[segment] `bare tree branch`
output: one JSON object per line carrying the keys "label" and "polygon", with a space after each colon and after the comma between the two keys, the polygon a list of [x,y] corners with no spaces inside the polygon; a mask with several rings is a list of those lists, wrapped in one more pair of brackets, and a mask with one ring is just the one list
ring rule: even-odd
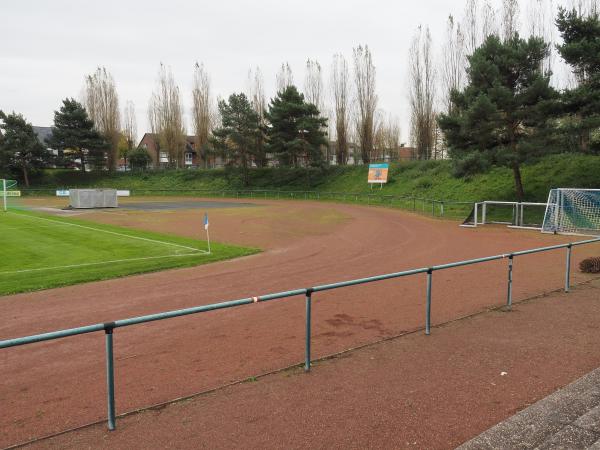
{"label": "bare tree branch", "polygon": [[455,22],[454,18],[450,15],[447,23],[446,42],[444,43],[442,51],[441,78],[444,106],[446,111],[450,114],[453,109],[453,104],[451,98],[451,94],[453,90],[459,90],[463,85],[466,64],[464,35],[459,24]]}
{"label": "bare tree branch", "polygon": [[137,139],[137,123],[134,103],[131,101],[127,101],[123,113],[123,133],[127,142],[127,149],[132,150],[135,146]]}
{"label": "bare tree branch", "polygon": [[212,101],[210,91],[210,78],[203,65],[196,62],[194,69],[194,74],[192,92],[192,122],[194,133],[196,150],[201,156],[204,168],[208,168],[209,164],[209,158],[208,145],[212,122],[211,113],[212,115]]}
{"label": "bare tree branch", "polygon": [[372,62],[372,56],[368,46],[359,46],[353,50],[354,62],[354,70],[356,97],[358,113],[357,119],[357,133],[359,137],[361,150],[361,156],[363,163],[369,164],[373,150],[374,118],[378,99],[375,91],[376,81],[376,73],[375,68]]}
{"label": "bare tree branch", "polygon": [[172,72],[161,63],[160,65],[156,89],[152,95],[149,104],[148,114],[152,132],[158,135],[159,141],[159,149],[163,149],[168,155],[170,164],[175,166],[176,168],[183,167],[183,156],[185,148],[185,130],[183,122],[183,111],[180,93],[179,89],[175,82]]}
{"label": "bare tree branch", "polygon": [[333,57],[331,76],[331,90],[334,105],[333,109],[335,126],[336,142],[336,158],[337,164],[346,165],[348,161],[349,151],[349,115],[349,103],[350,99],[349,92],[349,72],[347,63],[343,55],[338,54]]}
{"label": "bare tree branch", "polygon": [[280,69],[276,77],[277,86],[278,92],[282,92],[288,87],[294,85],[293,74],[289,63],[286,62],[282,64]]}
{"label": "bare tree branch", "polygon": [[117,165],[118,157],[118,146],[120,135],[120,118],[118,97],[114,80],[111,74],[103,67],[98,67],[95,73],[86,77],[85,100],[85,105],[97,131],[106,139],[110,146],[107,155],[107,161],[109,170],[115,170]]}
{"label": "bare tree branch", "polygon": [[435,101],[435,70],[432,58],[431,43],[431,37],[428,27],[424,32],[420,26],[413,39],[409,55],[410,70],[409,70],[411,121],[411,139],[417,150],[417,158],[422,159],[429,159],[436,156],[434,150],[436,119],[436,114],[434,109]]}

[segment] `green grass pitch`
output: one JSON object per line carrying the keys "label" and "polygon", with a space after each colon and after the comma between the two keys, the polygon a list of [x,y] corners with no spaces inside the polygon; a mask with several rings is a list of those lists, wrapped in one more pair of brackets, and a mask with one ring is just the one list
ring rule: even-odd
{"label": "green grass pitch", "polygon": [[207,244],[203,241],[101,224],[75,219],[23,212],[0,213],[0,295],[24,292],[74,284],[172,268],[193,266],[258,253],[258,249],[248,248],[211,242],[211,255],[206,252]]}

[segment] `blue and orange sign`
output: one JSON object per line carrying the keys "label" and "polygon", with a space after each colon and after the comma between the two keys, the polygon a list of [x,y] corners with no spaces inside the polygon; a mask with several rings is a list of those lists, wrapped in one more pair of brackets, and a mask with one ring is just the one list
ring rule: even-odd
{"label": "blue and orange sign", "polygon": [[368,174],[368,183],[377,183],[382,184],[387,183],[388,176],[389,164],[385,163],[378,164],[370,164]]}

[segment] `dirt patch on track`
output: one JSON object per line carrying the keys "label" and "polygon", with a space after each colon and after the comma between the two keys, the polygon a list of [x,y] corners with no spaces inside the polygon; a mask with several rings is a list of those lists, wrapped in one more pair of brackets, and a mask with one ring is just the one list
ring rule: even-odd
{"label": "dirt patch on track", "polygon": [[[502,228],[460,229],[456,223],[425,218],[400,211],[313,202],[275,202],[254,200],[255,208],[216,209],[211,212],[211,238],[221,241],[262,247],[268,251],[251,257],[194,268],[175,270],[1,298],[0,339],[283,290],[565,242],[568,238]],[[121,412],[161,402],[298,362],[303,358],[304,303],[300,297],[121,329],[115,335],[117,409]],[[99,333],[3,351],[1,401],[11,413],[0,416],[0,445],[6,445],[99,419],[105,415],[104,340]],[[315,294],[313,356],[328,354],[423,326],[425,282],[424,275],[409,278]],[[433,287],[433,322],[439,323],[504,302],[506,290],[506,260],[435,273]],[[203,236],[202,219],[197,210],[96,212],[85,216],[91,220],[189,236]],[[563,286],[565,253],[559,251],[516,258],[514,270],[514,295],[517,300]],[[574,263],[598,250],[590,246],[574,250]],[[573,282],[587,280],[586,276],[575,274]]]}

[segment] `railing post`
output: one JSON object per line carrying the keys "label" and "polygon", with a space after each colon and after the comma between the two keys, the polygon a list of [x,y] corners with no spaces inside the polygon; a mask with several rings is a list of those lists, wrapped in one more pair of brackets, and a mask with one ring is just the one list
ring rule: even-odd
{"label": "railing post", "polygon": [[512,308],[512,292],[513,270],[513,263],[514,255],[511,254],[507,257],[509,258],[508,271],[508,278],[507,299],[507,309],[511,310]]}
{"label": "railing post", "polygon": [[114,378],[114,368],[113,345],[113,335],[114,323],[106,323],[105,328],[106,356],[107,393],[108,417],[108,428],[111,432],[116,429],[115,409]]}
{"label": "railing post", "polygon": [[431,320],[431,309],[432,281],[432,277],[433,269],[429,268],[427,272],[427,281],[426,298],[427,296],[426,303],[426,319],[425,334],[430,336]]}
{"label": "railing post", "polygon": [[440,215],[442,217],[444,217],[445,213],[444,215],[444,203],[442,200],[441,204]]}
{"label": "railing post", "polygon": [[568,293],[570,290],[570,279],[571,265],[572,247],[572,243],[569,243],[567,247],[566,263],[565,284],[565,293]]}
{"label": "railing post", "polygon": [[309,372],[311,364],[311,308],[313,288],[306,289],[306,325],[305,348],[305,372]]}
{"label": "railing post", "polygon": [[417,198],[413,197],[413,211],[416,211],[416,199]]}

